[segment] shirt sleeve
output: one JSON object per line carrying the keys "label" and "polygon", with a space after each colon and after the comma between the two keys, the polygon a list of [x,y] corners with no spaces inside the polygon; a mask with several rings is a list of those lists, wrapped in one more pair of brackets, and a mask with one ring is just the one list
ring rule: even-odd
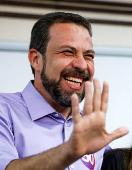
{"label": "shirt sleeve", "polygon": [[11,119],[8,115],[8,112],[7,114],[0,111],[0,170],[5,170],[6,167],[12,160],[17,159],[18,159],[18,155],[14,142],[13,128],[12,127]]}

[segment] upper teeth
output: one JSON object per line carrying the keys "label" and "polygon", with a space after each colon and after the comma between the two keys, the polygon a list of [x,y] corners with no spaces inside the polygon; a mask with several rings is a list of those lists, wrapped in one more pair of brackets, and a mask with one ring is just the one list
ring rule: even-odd
{"label": "upper teeth", "polygon": [[83,80],[79,78],[70,77],[66,77],[67,80],[71,80],[77,82],[82,83]]}

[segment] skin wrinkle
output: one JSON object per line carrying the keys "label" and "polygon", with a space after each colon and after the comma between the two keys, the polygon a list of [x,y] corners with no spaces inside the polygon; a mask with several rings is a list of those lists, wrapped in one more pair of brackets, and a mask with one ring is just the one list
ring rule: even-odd
{"label": "skin wrinkle", "polygon": [[[86,81],[91,80],[92,75],[91,74],[91,69],[89,69],[88,64],[83,55],[87,53],[88,53],[91,64],[92,62],[92,67],[94,66],[93,64],[94,52],[91,45],[87,48],[85,43],[81,45],[80,41],[79,45],[75,45],[79,43],[75,43],[78,39],[78,37],[83,36],[83,40],[84,38],[86,42],[90,39],[90,43],[92,43],[90,38],[89,33],[86,29],[81,26],[75,25],[75,24],[54,24],[50,29],[50,40],[47,46],[46,61],[45,61],[43,57],[44,63],[43,68],[41,72],[41,78],[43,86],[45,89],[55,101],[57,103],[61,105],[61,106],[70,107],[71,105],[71,98],[70,98],[73,93],[77,94],[79,98],[79,103],[83,100],[85,93],[85,91],[84,84],[81,90],[76,90],[72,89],[72,90],[63,88],[62,85],[62,80],[64,83],[64,79],[66,75],[75,77],[76,78],[81,78],[83,79],[83,83]],[[50,53],[50,59],[52,55],[52,61],[56,59],[54,59],[57,55],[57,60],[62,57],[64,54],[64,59],[68,61],[69,60],[70,61],[68,65],[62,69],[58,78],[57,78],[53,75],[55,71],[55,69],[54,68],[58,69],[63,63],[59,64],[61,63],[56,64],[58,62],[54,63],[59,67],[52,67],[52,62],[50,62],[51,65],[49,70],[49,55]],[[64,25],[65,25],[65,29],[57,36],[55,36],[57,35],[52,33],[53,28],[55,28],[54,32],[59,32],[56,29],[56,25],[57,25],[57,29],[58,29],[58,25],[60,25],[60,29]],[[75,62],[80,62],[87,63],[87,70],[85,65],[81,67],[83,68],[79,68],[77,64],[77,67]],[[63,36],[63,42],[62,40],[58,43],[54,43],[54,40],[57,38],[58,41],[59,37],[58,36]],[[67,36],[67,32],[69,32],[69,37]],[[78,60],[79,61],[74,61],[74,60]],[[77,38],[75,38],[75,34],[76,36]],[[53,74],[49,74],[49,73],[53,73]],[[75,33],[72,32],[75,31]],[[84,34],[85,31],[85,36]],[[79,37],[80,40],[82,41]],[[67,52],[64,51],[69,51]],[[47,72],[48,69],[49,71]]]}
{"label": "skin wrinkle", "polygon": [[[64,70],[72,70],[77,69],[83,71],[88,71],[89,77],[89,81],[91,81],[94,73],[94,61],[93,63],[94,54],[92,40],[90,36],[89,32],[85,27],[71,23],[56,23],[50,27],[49,34],[50,39],[48,42],[45,55],[44,57],[41,53],[39,53],[42,61],[40,61],[42,66],[39,66],[40,68],[36,73],[34,84],[34,86],[45,99],[56,111],[60,113],[67,119],[68,116],[71,111],[70,105],[71,101],[71,96],[73,93],[73,91],[79,94],[80,96],[82,93],[82,100],[80,97],[79,101],[83,100],[84,94],[84,87],[85,81],[83,81],[79,89],[75,88],[74,89],[75,85],[71,85],[62,77],[61,81],[60,82],[60,87],[65,90],[62,90],[68,92],[66,95],[67,98],[69,101],[65,101],[65,103],[69,103],[67,106],[61,105],[61,100],[63,99],[59,99],[59,104],[57,100],[49,94],[43,85],[41,79],[43,67],[43,61],[46,64],[44,73],[48,79],[46,83],[50,80],[60,81],[61,73]],[[56,53],[56,51],[61,51],[58,49],[62,47],[63,46],[67,46],[72,47],[77,50],[76,51],[76,55],[75,53],[74,56],[68,56],[62,53]],[[78,34],[75,29],[77,26],[79,31],[80,30],[82,37],[78,36]],[[57,92],[55,97],[62,97],[62,95],[61,95]],[[87,56],[85,56],[87,51],[89,51],[88,52]],[[67,28],[67,32],[64,30]],[[70,99],[68,99],[67,94],[68,94],[69,98]],[[46,60],[43,59],[45,58]]]}

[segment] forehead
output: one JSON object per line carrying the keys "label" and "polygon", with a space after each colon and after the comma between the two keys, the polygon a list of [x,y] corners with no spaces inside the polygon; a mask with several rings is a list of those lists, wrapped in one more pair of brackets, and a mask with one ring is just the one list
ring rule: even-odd
{"label": "forehead", "polygon": [[74,24],[76,23],[56,23],[52,25],[49,30],[50,36],[52,36],[55,32],[62,31],[59,33],[63,32],[64,33],[73,31],[77,30],[75,31],[79,30],[83,30],[84,31],[88,34],[89,34],[89,30],[88,32],[87,28],[83,27],[85,26]]}
{"label": "forehead", "polygon": [[88,31],[85,27],[72,23],[54,23],[56,24],[52,25],[49,31],[49,35],[50,39],[49,41],[51,41],[57,44],[58,43],[64,43],[62,42],[67,43],[65,42],[69,43],[78,44],[82,45],[80,44],[85,43],[87,44],[88,43],[92,44],[92,40]]}

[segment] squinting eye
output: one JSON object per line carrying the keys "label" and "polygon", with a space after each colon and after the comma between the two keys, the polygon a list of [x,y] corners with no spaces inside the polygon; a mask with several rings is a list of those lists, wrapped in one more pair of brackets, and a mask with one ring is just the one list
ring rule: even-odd
{"label": "squinting eye", "polygon": [[67,50],[68,51],[63,51],[62,53],[67,56],[73,56],[75,54],[71,51]]}
{"label": "squinting eye", "polygon": [[87,54],[89,55],[85,55],[84,58],[89,60],[93,60],[94,59],[94,55],[93,55]]}

